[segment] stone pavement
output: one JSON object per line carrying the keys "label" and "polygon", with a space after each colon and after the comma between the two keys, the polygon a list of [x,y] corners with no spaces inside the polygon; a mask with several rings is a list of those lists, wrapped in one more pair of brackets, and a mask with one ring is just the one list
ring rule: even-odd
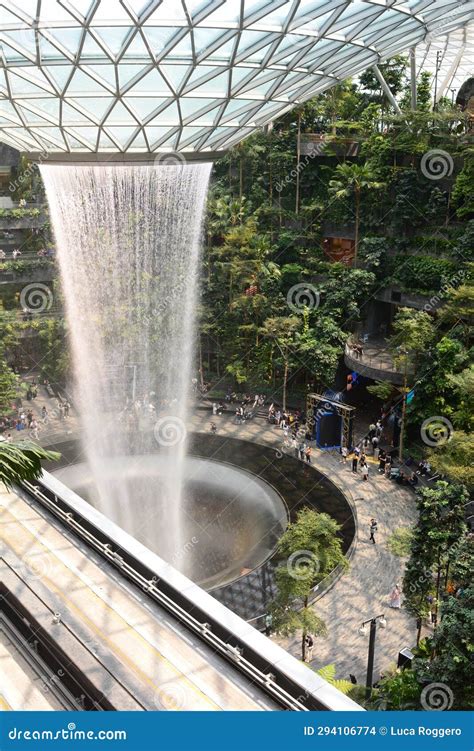
{"label": "stone pavement", "polygon": [[[416,633],[415,622],[402,608],[398,610],[389,608],[389,596],[394,584],[402,581],[404,561],[390,553],[386,540],[397,527],[413,525],[416,521],[415,497],[412,491],[384,478],[378,474],[375,463],[369,456],[370,470],[369,481],[364,482],[360,474],[353,476],[349,461],[346,466],[340,462],[339,454],[315,450],[312,454],[313,465],[323,472],[351,498],[357,510],[358,531],[357,540],[349,571],[313,606],[326,623],[328,630],[328,637],[315,639],[312,664],[315,669],[334,662],[338,678],[348,678],[351,672],[359,683],[365,683],[368,643],[368,636],[358,635],[358,628],[365,619],[385,613],[387,624],[386,629],[377,628],[374,670],[374,681],[391,663],[396,662],[399,650],[413,645]],[[213,420],[217,426],[219,435],[226,435],[267,445],[282,447],[283,435],[281,430],[260,419],[236,426],[228,416],[214,416]],[[288,638],[273,638],[290,652],[301,659],[301,639],[297,636]],[[211,417],[210,413],[194,413],[191,425],[193,430],[208,431]],[[369,541],[369,525],[371,516],[378,520],[375,546]]]}

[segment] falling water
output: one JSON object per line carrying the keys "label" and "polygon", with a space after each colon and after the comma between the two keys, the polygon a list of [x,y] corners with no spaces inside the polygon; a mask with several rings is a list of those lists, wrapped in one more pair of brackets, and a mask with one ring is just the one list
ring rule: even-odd
{"label": "falling water", "polygon": [[158,485],[152,477],[146,489],[151,498],[158,493],[165,498],[165,515],[143,521],[156,526],[162,556],[175,561],[183,543],[182,472],[185,449],[185,428],[191,382],[199,250],[203,212],[211,164],[167,166],[105,165],[41,165],[41,172],[45,184],[57,246],[74,367],[76,404],[82,421],[84,450],[97,490],[101,511],[120,523],[126,514],[134,514],[132,491],[117,470],[117,458],[125,456],[149,453],[157,449],[167,457],[167,472]]}

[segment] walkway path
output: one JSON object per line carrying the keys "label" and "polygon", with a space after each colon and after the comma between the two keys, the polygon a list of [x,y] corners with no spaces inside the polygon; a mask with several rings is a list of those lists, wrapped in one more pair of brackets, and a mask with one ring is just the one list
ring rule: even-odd
{"label": "walkway path", "polygon": [[[402,579],[404,562],[389,551],[386,542],[392,531],[399,527],[413,525],[417,519],[414,493],[378,475],[375,462],[370,463],[370,480],[366,482],[352,474],[349,464],[343,465],[336,454],[314,450],[312,457],[314,466],[326,474],[352,499],[357,510],[359,528],[357,542],[349,572],[341,578],[329,592],[315,603],[315,608],[328,627],[328,638],[315,640],[312,665],[316,668],[332,663],[336,665],[336,677],[347,678],[351,672],[361,684],[365,682],[368,638],[357,634],[361,621],[385,612],[387,623],[386,630],[378,629],[376,644],[374,674],[375,680],[391,663],[396,662],[399,650],[407,646],[412,646],[415,634],[415,622],[403,609],[397,610],[389,608],[389,596],[394,584]],[[226,416],[212,418],[218,427],[219,435],[227,435],[281,448],[283,437],[282,431],[262,420],[236,425]],[[192,430],[209,431],[210,413],[195,413],[192,422]],[[295,656],[301,657],[300,637],[275,639]],[[378,520],[377,544],[373,545],[369,539],[369,527],[371,516]],[[274,471],[279,471],[277,457]]]}

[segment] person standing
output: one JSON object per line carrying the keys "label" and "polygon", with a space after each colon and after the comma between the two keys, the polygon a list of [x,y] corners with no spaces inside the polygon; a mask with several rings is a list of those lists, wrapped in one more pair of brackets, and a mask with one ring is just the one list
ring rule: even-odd
{"label": "person standing", "polygon": [[358,458],[354,451],[354,454],[352,460],[352,472],[357,474],[358,468]]}
{"label": "person standing", "polygon": [[379,465],[378,469],[379,473],[384,473],[386,458],[386,453],[382,448],[379,453],[378,460],[379,458]]}
{"label": "person standing", "polygon": [[273,619],[273,618],[271,614],[267,614],[265,617],[265,634],[268,638],[270,636]]}
{"label": "person standing", "polygon": [[390,607],[392,608],[399,609],[401,606],[401,592],[400,587],[398,583],[396,583],[390,595]]}
{"label": "person standing", "polygon": [[306,462],[309,464],[311,464],[311,453],[312,451],[311,446],[308,445],[305,451]]}
{"label": "person standing", "polygon": [[375,518],[372,518],[370,522],[370,539],[374,545],[375,543],[376,545],[375,537],[375,533],[378,529],[377,522]]}
{"label": "person standing", "polygon": [[392,466],[392,459],[390,455],[387,455],[385,462],[384,473],[386,478],[390,479],[391,470]]}
{"label": "person standing", "polygon": [[361,462],[361,466],[363,481],[368,481],[369,469],[367,462],[364,461],[363,465]]}
{"label": "person standing", "polygon": [[341,449],[341,462],[345,464],[347,463],[348,451],[348,450],[347,446],[342,446]]}
{"label": "person standing", "polygon": [[314,641],[311,635],[307,634],[305,638],[305,661],[307,662],[311,662],[313,653]]}

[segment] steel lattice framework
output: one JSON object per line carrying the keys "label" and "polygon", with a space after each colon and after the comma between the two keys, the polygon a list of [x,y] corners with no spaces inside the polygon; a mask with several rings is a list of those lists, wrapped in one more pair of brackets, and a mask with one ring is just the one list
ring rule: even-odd
{"label": "steel lattice framework", "polygon": [[432,30],[448,32],[464,26],[472,17],[473,3],[456,0],[200,0],[79,0],[10,0],[0,3],[0,139],[15,147],[27,151],[68,152],[207,152],[229,148],[247,136],[250,132],[326,88],[426,39]]}

